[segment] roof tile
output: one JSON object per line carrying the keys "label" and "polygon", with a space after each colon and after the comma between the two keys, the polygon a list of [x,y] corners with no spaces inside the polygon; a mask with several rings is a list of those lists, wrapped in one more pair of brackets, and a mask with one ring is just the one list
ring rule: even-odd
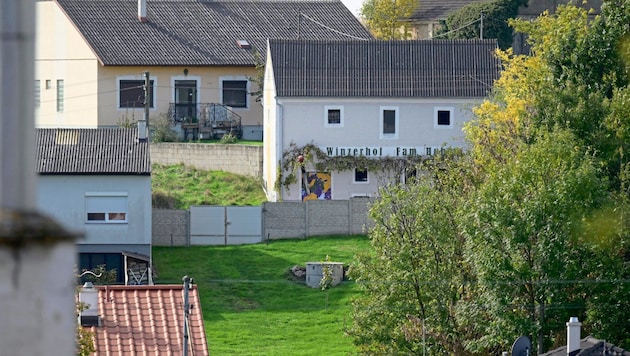
{"label": "roof tile", "polygon": [[[343,39],[352,38],[373,38],[354,15],[338,0],[285,1],[249,0],[234,1],[226,0],[147,0],[147,22],[139,22],[137,15],[137,0],[55,0],[81,33],[103,65],[151,65],[172,66],[181,65],[198,66],[217,65],[252,66],[256,64],[254,52],[256,48],[263,56],[267,38]],[[252,49],[243,49],[236,44],[240,40],[246,40],[252,45]]]}
{"label": "roof tile", "polygon": [[448,97],[466,98],[486,96],[500,72],[500,62],[495,55],[497,44],[496,40],[486,40],[367,41],[351,40],[343,41],[271,40],[269,44],[277,95],[283,97]]}
{"label": "roof tile", "polygon": [[465,6],[475,3],[487,2],[492,0],[421,0],[413,15],[412,15],[410,19],[418,21],[429,21],[446,20],[449,14]]}
{"label": "roof tile", "polygon": [[[99,327],[85,327],[95,334],[96,354],[105,356],[122,354],[142,354],[146,352],[153,355],[165,352],[172,354],[182,354],[183,324],[180,320],[182,314],[183,296],[183,285],[157,285],[155,286],[97,286],[99,294],[99,313],[103,321],[103,325]],[[202,316],[200,308],[191,308],[189,321],[190,331],[189,337],[191,354],[198,355],[209,355]],[[197,304],[199,300],[197,287],[193,286],[189,293],[189,302]],[[169,316],[173,316],[173,322],[157,321],[158,315],[162,320]]]}
{"label": "roof tile", "polygon": [[68,129],[58,129],[42,128],[36,130],[37,158],[37,164],[38,172],[43,175],[66,174],[85,174],[150,175],[151,170],[149,151],[149,145],[147,141],[140,142],[137,138],[137,130],[129,128]]}

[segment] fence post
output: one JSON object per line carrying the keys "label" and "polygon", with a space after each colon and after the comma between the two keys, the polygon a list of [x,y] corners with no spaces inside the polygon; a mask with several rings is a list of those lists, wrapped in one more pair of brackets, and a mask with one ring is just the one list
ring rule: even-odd
{"label": "fence post", "polygon": [[352,235],[353,231],[352,227],[353,225],[353,206],[354,198],[350,197],[348,200],[348,234],[351,235]]}
{"label": "fence post", "polygon": [[309,217],[309,213],[308,215],[309,210],[308,207],[310,200],[306,200],[304,203],[304,218],[305,222],[304,227],[304,238],[306,239],[309,235],[309,223],[310,225]]}
{"label": "fence post", "polygon": [[186,226],[185,239],[186,247],[190,247],[191,243],[190,228],[191,219],[190,216],[190,207],[187,211],[186,209]]}

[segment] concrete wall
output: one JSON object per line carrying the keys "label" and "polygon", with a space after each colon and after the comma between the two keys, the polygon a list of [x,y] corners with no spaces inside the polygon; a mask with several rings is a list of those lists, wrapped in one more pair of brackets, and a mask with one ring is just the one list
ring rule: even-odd
{"label": "concrete wall", "polygon": [[367,211],[373,198],[358,197],[347,200],[310,200],[303,202],[267,202],[263,204],[263,239],[275,239],[330,235],[346,235],[365,234],[370,226],[374,223],[368,219]]}
{"label": "concrete wall", "polygon": [[[366,234],[367,230],[373,223],[368,217],[367,212],[373,199],[360,197],[347,200],[330,200],[326,201],[316,200],[301,202],[267,202],[262,205],[262,222],[261,241],[289,238],[302,238],[321,235],[345,235]],[[191,245],[189,211],[179,210],[153,209],[153,246],[186,246]],[[243,241],[236,239],[229,239],[228,243],[243,244]]]}
{"label": "concrete wall", "polygon": [[153,237],[152,244],[155,246],[186,246],[190,245],[189,226],[189,212],[185,210],[153,209],[153,222],[152,229]]}
{"label": "concrete wall", "polygon": [[251,145],[187,143],[152,143],[150,146],[151,162],[155,164],[162,164],[169,165],[182,163],[199,169],[213,171],[224,171],[242,175],[258,177],[262,176],[263,147]]}

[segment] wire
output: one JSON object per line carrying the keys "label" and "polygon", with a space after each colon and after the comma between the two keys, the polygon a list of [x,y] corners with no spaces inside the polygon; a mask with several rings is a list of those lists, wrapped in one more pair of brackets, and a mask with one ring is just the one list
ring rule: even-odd
{"label": "wire", "polygon": [[449,31],[448,32],[433,36],[433,38],[437,38],[443,36],[445,36],[454,32],[456,32],[465,28],[480,21],[480,19],[477,19],[456,29]]}
{"label": "wire", "polygon": [[317,21],[302,13],[299,15],[311,21],[320,26],[338,34],[351,38],[359,40],[368,41],[370,40],[368,39],[359,37],[345,33],[339,31],[325,25]]}

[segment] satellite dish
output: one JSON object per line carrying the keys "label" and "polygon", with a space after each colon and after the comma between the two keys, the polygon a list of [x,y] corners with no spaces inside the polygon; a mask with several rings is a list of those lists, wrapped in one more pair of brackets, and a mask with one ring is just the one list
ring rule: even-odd
{"label": "satellite dish", "polygon": [[511,350],[511,355],[514,356],[530,356],[531,354],[531,343],[530,339],[526,336],[519,336],[513,344]]}

